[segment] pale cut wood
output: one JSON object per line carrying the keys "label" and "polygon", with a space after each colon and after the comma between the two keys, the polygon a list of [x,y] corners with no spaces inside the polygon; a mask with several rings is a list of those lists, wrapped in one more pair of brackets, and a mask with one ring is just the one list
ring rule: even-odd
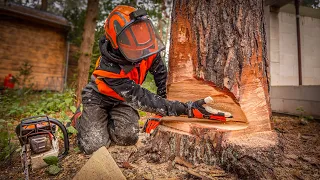
{"label": "pale cut wood", "polygon": [[239,104],[235,100],[231,93],[224,91],[219,90],[218,88],[214,87],[203,81],[200,81],[193,78],[178,82],[173,83],[168,86],[168,99],[172,100],[176,100],[184,102],[187,101],[194,101],[205,98],[210,95],[213,99],[213,102],[203,106],[207,105],[215,109],[218,109],[222,111],[230,112],[233,116],[233,118],[228,118],[228,121],[247,122],[246,116],[244,114]]}
{"label": "pale cut wood", "polygon": [[105,147],[102,147],[95,152],[94,152],[92,156],[80,170],[73,179],[74,180],[124,180],[126,179],[119,168],[114,160],[111,155]]}
{"label": "pale cut wood", "polygon": [[184,166],[188,168],[193,168],[193,165],[190,163],[186,161],[179,157],[175,157],[174,162],[180,165]]}
{"label": "pale cut wood", "polygon": [[183,122],[172,121],[168,120],[170,121],[164,121],[163,120],[162,125],[169,127],[192,134],[193,133],[199,131],[201,131],[201,129],[205,130],[216,131],[225,131],[223,132],[236,131],[245,130],[248,126],[249,125],[245,123],[231,122],[222,123],[218,123],[198,122],[191,122],[181,121]]}

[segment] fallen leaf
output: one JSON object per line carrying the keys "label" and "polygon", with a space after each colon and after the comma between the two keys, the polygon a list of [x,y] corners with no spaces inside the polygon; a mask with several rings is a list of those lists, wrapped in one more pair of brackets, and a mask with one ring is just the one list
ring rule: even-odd
{"label": "fallen leaf", "polygon": [[122,167],[126,169],[133,169],[134,167],[128,162],[126,161],[122,163]]}

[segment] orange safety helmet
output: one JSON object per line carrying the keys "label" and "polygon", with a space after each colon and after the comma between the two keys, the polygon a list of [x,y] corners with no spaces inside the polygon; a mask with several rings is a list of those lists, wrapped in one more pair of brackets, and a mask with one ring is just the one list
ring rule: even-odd
{"label": "orange safety helmet", "polygon": [[119,5],[111,12],[105,22],[104,26],[106,38],[110,41],[114,49],[119,49],[120,51],[128,61],[135,63],[141,60],[159,52],[165,49],[165,47],[160,38],[158,34],[155,30],[152,23],[148,18],[145,10],[141,9],[136,9],[133,7],[123,5]]}

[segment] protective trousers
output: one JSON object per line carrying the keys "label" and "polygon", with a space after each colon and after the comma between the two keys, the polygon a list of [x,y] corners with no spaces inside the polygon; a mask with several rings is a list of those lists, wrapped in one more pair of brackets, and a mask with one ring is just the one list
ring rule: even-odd
{"label": "protective trousers", "polygon": [[115,101],[113,102],[109,100],[107,102],[102,95],[94,91],[87,91],[82,93],[83,111],[80,120],[77,121],[76,126],[78,133],[77,137],[79,146],[86,154],[90,154],[98,149],[103,146],[109,146],[112,142],[118,145],[126,146],[129,145],[133,145],[137,142],[138,138],[139,126],[138,121],[140,117],[137,111],[133,108],[124,102]]}

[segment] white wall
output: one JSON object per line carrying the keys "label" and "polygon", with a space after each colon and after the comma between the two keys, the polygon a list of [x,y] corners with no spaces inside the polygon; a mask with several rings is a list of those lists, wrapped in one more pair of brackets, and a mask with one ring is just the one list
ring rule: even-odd
{"label": "white wall", "polygon": [[[298,71],[297,46],[296,23],[295,14],[283,12],[271,12],[270,17],[270,60],[271,68],[270,66],[271,78],[271,86],[298,86],[298,78],[299,80]],[[320,85],[320,19],[305,16],[301,16],[300,20],[301,36],[302,65],[302,79],[303,85]]]}
{"label": "white wall", "polygon": [[300,22],[301,28],[301,39],[302,47],[301,45],[302,57],[302,79],[303,85],[320,85],[320,19],[313,18],[309,17],[302,17]]}

